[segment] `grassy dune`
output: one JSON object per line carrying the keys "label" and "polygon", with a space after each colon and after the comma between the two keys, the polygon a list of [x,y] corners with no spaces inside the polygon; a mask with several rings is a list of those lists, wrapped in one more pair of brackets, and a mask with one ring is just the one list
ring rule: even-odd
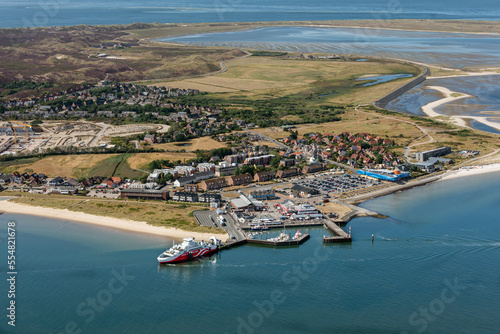
{"label": "grassy dune", "polygon": [[216,93],[227,93],[227,94],[216,95],[227,99],[244,97],[254,99],[262,99],[304,93],[327,93],[334,91],[340,92],[325,100],[338,103],[371,102],[400,86],[411,79],[398,80],[361,89],[361,83],[354,80],[366,74],[378,75],[383,74],[405,73],[418,74],[419,69],[411,65],[392,62],[382,62],[376,61],[370,62],[306,60],[266,57],[248,57],[228,62],[226,72],[199,78],[171,81],[163,81],[162,85],[181,87],[189,87]]}
{"label": "grassy dune", "polygon": [[[140,221],[145,221],[151,225],[167,227],[178,228],[189,231],[193,231],[205,233],[226,233],[220,229],[201,226],[198,224],[192,214],[193,211],[206,209],[206,207],[199,205],[189,205],[181,203],[171,204],[161,202],[143,201],[108,200],[74,196],[51,195],[23,194],[23,197],[14,198],[12,201],[17,203],[36,206],[48,207],[58,209],[67,209],[71,211],[80,212],[96,215]],[[19,196],[19,193],[6,194],[9,195]]]}

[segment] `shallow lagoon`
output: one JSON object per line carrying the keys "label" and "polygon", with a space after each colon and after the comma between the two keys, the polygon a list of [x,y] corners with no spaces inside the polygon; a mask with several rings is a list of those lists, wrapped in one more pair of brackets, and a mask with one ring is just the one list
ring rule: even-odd
{"label": "shallow lagoon", "polygon": [[268,27],[241,31],[201,34],[159,39],[161,41],[174,42],[198,45],[214,45],[218,46],[252,48],[262,50],[275,50],[295,52],[323,52],[337,54],[351,54],[378,57],[404,59],[424,63],[457,68],[490,65],[500,65],[500,37],[492,35],[430,32],[389,30],[375,29],[291,27]]}
{"label": "shallow lagoon", "polygon": [[418,115],[424,115],[420,108],[426,104],[440,99],[443,97],[440,93],[428,88],[428,86],[443,86],[455,92],[470,94],[472,97],[462,99],[445,104],[436,108],[436,112],[446,115],[471,116],[484,116],[490,114],[495,117],[495,112],[500,111],[500,75],[493,75],[489,76],[475,76],[450,78],[428,79],[422,84],[409,91],[402,96],[390,102],[387,108],[391,110],[410,113]]}

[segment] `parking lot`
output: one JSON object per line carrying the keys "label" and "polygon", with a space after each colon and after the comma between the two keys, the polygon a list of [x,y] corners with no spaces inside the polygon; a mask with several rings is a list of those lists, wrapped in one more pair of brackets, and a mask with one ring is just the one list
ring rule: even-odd
{"label": "parking lot", "polygon": [[372,180],[356,176],[346,174],[341,176],[327,176],[316,179],[308,179],[300,180],[297,184],[311,188],[319,191],[323,193],[341,193],[368,187],[380,184],[381,182],[377,180]]}
{"label": "parking lot", "polygon": [[211,210],[201,210],[199,211],[194,211],[193,214],[194,216],[201,225],[209,227],[216,227],[224,229],[228,234],[236,239],[243,239],[244,237],[243,233],[236,227],[236,222],[231,215],[227,214],[222,215],[225,219],[225,226],[222,226],[217,220],[218,215],[215,211]]}

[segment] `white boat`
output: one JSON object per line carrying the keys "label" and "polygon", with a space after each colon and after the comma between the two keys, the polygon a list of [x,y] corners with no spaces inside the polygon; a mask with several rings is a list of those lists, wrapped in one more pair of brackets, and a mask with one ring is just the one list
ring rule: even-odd
{"label": "white boat", "polygon": [[298,229],[296,233],[292,238],[292,240],[296,240],[300,238],[302,235],[302,234]]}
{"label": "white boat", "polygon": [[281,233],[278,237],[267,239],[267,241],[277,242],[288,241],[290,239],[289,235],[285,233]]}
{"label": "white boat", "polygon": [[252,227],[251,225],[251,230],[256,230],[260,231],[263,230],[267,230],[270,228],[266,226],[257,225],[253,225]]}

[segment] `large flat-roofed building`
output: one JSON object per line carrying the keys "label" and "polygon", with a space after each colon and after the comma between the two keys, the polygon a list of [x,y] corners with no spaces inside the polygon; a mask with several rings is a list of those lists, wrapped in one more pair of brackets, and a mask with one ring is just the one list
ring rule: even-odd
{"label": "large flat-roofed building", "polygon": [[240,197],[235,199],[231,200],[231,204],[233,208],[234,211],[259,211],[263,210],[264,206],[262,202],[252,198],[250,198],[241,193]]}
{"label": "large flat-roofed building", "polygon": [[389,181],[398,181],[402,179],[410,177],[410,172],[405,172],[388,170],[378,169],[365,169],[361,170],[357,170],[358,175],[364,175],[377,179]]}
{"label": "large flat-roofed building", "polygon": [[167,191],[160,190],[140,189],[123,189],[120,193],[120,198],[133,199],[157,200],[166,200],[170,197]]}
{"label": "large flat-roofed building", "polygon": [[431,150],[416,153],[416,159],[419,161],[426,161],[428,158],[433,157],[437,157],[445,155],[450,154],[452,153],[451,148],[447,146],[443,147],[442,147]]}
{"label": "large flat-roofed building", "polygon": [[291,189],[292,194],[296,197],[308,197],[319,194],[319,191],[315,189],[297,184],[294,184]]}

